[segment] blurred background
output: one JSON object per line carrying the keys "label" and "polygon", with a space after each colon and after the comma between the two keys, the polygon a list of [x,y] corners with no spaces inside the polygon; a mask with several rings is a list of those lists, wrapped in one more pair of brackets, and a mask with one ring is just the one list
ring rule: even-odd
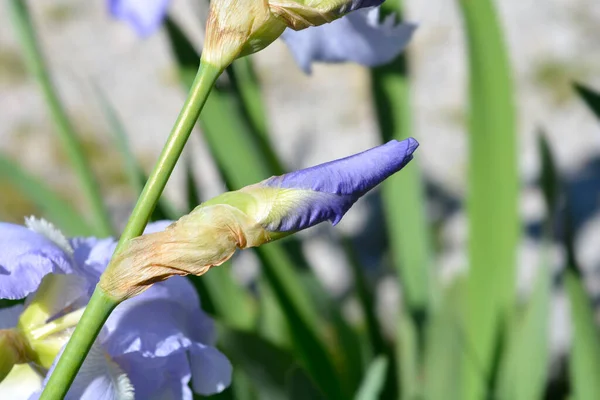
{"label": "blurred background", "polygon": [[[574,90],[574,82],[600,90],[600,3],[587,0],[521,1],[507,0],[495,2],[512,68],[516,96],[519,191],[518,207],[523,231],[518,247],[517,288],[522,295],[531,290],[541,258],[541,227],[548,214],[539,180],[542,166],[538,146],[539,133],[543,131],[555,157],[556,166],[571,201],[575,246],[580,266],[585,272],[585,284],[593,297],[600,296],[600,123]],[[122,160],[115,154],[113,136],[96,95],[98,87],[115,109],[126,130],[134,154],[147,172],[153,165],[186,96],[165,30],[142,39],[128,26],[109,17],[105,1],[53,0],[35,3],[30,9],[52,75],[102,187],[102,192],[116,224],[122,228],[137,196],[129,185]],[[412,132],[421,144],[414,159],[422,168],[426,193],[426,210],[435,250],[434,271],[444,282],[465,271],[468,264],[468,222],[465,207],[468,179],[467,85],[468,69],[464,32],[457,3],[445,0],[405,1],[405,19],[419,25],[408,49],[411,76]],[[252,57],[266,109],[267,123],[273,146],[288,171],[350,155],[380,143],[369,70],[353,64],[316,64],[308,77],[296,65],[285,45],[279,40]],[[84,212],[84,202],[62,148],[56,140],[44,100],[27,69],[7,12],[0,12],[0,150],[57,190],[71,203]],[[402,296],[390,260],[379,191],[374,192],[357,203],[335,230],[352,238],[360,260],[374,288],[376,308],[386,337],[394,334]],[[352,321],[360,311],[353,290],[354,278],[338,234],[327,223],[302,233],[301,250],[329,292],[342,303],[344,314]],[[195,183],[204,199],[227,190],[201,134],[194,135],[164,195],[183,210],[186,203],[186,164],[193,167]],[[22,223],[24,216],[41,212],[10,180],[0,177],[0,220]],[[567,352],[571,331],[565,295],[561,289],[553,293],[549,333],[554,356]],[[201,46],[206,8],[191,0],[174,0],[170,9],[172,17],[179,22],[198,50]],[[233,260],[234,278],[244,285],[251,284],[259,272],[259,261],[252,252],[243,252]],[[564,259],[563,248],[552,244],[550,265],[557,271]]]}

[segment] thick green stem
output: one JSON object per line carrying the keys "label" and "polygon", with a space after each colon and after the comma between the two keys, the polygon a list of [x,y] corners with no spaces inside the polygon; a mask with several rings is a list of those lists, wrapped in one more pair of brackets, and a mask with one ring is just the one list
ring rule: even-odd
{"label": "thick green stem", "polygon": [[[124,243],[131,238],[141,235],[151,214],[154,209],[179,158],[214,83],[222,71],[211,65],[201,64],[190,92],[152,173],[148,179],[121,237],[115,252],[119,252]],[[113,298],[106,294],[101,288],[97,287],[83,315],[63,353],[39,400],[56,400],[64,398],[77,373],[102,326],[112,311],[122,300]]]}
{"label": "thick green stem", "polygon": [[27,66],[30,71],[37,81],[41,89],[63,147],[82,186],[84,195],[92,214],[96,234],[100,236],[110,236],[113,232],[109,214],[103,202],[100,190],[92,170],[87,160],[80,142],[71,124],[68,116],[59,98],[48,72],[44,59],[38,46],[35,33],[25,1],[21,0],[10,0],[8,4],[11,12],[11,16],[23,49]]}

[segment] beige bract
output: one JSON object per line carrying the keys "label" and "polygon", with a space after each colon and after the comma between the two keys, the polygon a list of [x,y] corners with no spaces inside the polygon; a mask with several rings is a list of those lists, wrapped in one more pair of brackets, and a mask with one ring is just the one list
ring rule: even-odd
{"label": "beige bract", "polygon": [[219,68],[225,68],[237,58],[254,53],[263,49],[280,36],[287,27],[295,30],[299,30],[328,23],[340,17],[347,11],[351,3],[347,0],[214,0],[211,3],[206,33],[206,39],[202,56],[203,61]]}

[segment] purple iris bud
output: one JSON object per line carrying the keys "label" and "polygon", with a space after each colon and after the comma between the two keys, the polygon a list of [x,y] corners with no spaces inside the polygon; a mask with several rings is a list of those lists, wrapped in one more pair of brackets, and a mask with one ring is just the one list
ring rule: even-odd
{"label": "purple iris bud", "polygon": [[[369,67],[373,67],[389,63],[403,51],[412,36],[416,26],[412,24],[396,24],[394,15],[387,16],[383,22],[379,21],[380,8],[360,10],[351,13],[330,23],[297,31],[286,29],[282,36],[297,63],[306,73],[310,73],[313,62],[339,63],[344,62],[352,62]],[[374,3],[366,0],[361,3]]]}
{"label": "purple iris bud", "polygon": [[413,153],[419,145],[413,137],[402,141],[393,140],[385,144],[358,154],[280,176],[271,177],[256,186],[280,189],[294,189],[291,193],[278,195],[281,200],[273,207],[274,213],[264,222],[266,230],[282,232],[302,230],[327,220],[335,225],[358,199],[387,178],[404,167],[413,157]]}

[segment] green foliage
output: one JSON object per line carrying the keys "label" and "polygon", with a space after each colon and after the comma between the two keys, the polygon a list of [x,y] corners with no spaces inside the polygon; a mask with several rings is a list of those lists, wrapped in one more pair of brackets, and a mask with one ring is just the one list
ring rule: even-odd
{"label": "green foliage", "polygon": [[499,23],[491,0],[474,1],[462,0],[460,4],[464,19],[469,59],[470,112],[469,137],[469,195],[467,202],[469,221],[469,271],[467,281],[467,295],[464,311],[466,338],[473,350],[473,357],[478,361],[478,365],[464,361],[465,385],[464,399],[482,399],[487,391],[486,384],[493,380],[494,356],[495,351],[505,333],[505,325],[511,316],[515,295],[515,275],[516,247],[519,237],[519,217],[517,207],[519,183],[517,172],[515,115],[510,68]]}

